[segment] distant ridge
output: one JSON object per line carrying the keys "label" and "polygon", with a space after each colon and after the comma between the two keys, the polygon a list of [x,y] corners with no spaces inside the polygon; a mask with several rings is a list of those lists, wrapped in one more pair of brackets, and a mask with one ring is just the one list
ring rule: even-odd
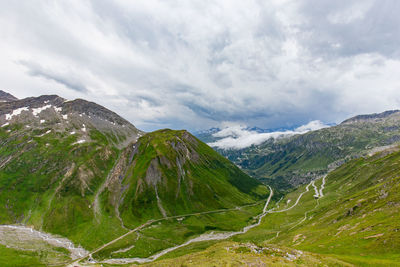
{"label": "distant ridge", "polygon": [[400,110],[390,110],[381,113],[377,113],[361,115],[358,115],[348,119],[344,120],[341,124],[346,124],[359,122],[366,121],[377,120],[381,119],[386,118],[393,114],[398,113],[400,112]]}

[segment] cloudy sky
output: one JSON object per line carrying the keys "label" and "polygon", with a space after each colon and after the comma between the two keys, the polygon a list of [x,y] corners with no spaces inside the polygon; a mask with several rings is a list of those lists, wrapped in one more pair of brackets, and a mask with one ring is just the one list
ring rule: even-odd
{"label": "cloudy sky", "polygon": [[298,126],[317,120],[327,123],[334,123],[356,114],[377,112],[400,107],[400,1],[396,0],[245,0],[206,0],[192,1],[146,0],[124,1],[120,0],[20,1],[0,0],[0,88],[21,98],[45,94],[57,94],[69,99],[84,98],[101,104],[117,112],[140,128],[146,130],[169,127],[197,130],[228,123],[269,128]]}

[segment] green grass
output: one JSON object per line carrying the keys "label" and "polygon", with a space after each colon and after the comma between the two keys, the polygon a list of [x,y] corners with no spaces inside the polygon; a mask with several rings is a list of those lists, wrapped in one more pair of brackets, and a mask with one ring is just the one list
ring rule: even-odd
{"label": "green grass", "polygon": [[[313,199],[313,190],[310,186],[310,192],[304,195],[299,205],[295,208],[286,212],[267,215],[260,227],[234,239],[242,241],[247,240],[264,244],[271,243],[288,246],[303,250],[329,255],[335,255],[339,258],[361,266],[380,266],[397,265],[400,261],[400,218],[398,211],[400,204],[399,184],[400,180],[400,153],[396,152],[387,156],[379,155],[366,159],[362,158],[351,161],[328,175],[324,197],[318,200]],[[304,191],[304,186],[286,196],[281,203],[285,203],[289,199],[294,200],[299,193]],[[308,214],[307,219],[296,226],[304,217],[306,211]],[[281,233],[275,238],[277,230]]]}
{"label": "green grass", "polygon": [[12,267],[19,266],[46,266],[45,264],[41,262],[40,258],[40,253],[36,251],[24,251],[8,248],[2,245],[0,245],[0,265],[3,266],[14,266]]}
{"label": "green grass", "polygon": [[[181,244],[203,233],[213,231],[235,231],[239,230],[253,222],[253,217],[259,214],[262,210],[263,204],[261,203],[257,205],[249,207],[244,207],[240,210],[229,211],[225,212],[200,215],[196,215],[174,219],[163,220],[156,222],[140,231],[131,234],[93,255],[96,258],[102,259],[112,257],[122,258],[131,257],[148,257],[161,250]],[[115,251],[132,247],[133,244],[134,247],[125,252],[115,253]]]}
{"label": "green grass", "polygon": [[[235,236],[230,240],[240,243],[253,243],[260,247],[275,245],[279,247],[288,247],[299,250],[314,253],[314,256],[321,258],[321,262],[330,266],[342,266],[348,263],[357,266],[400,266],[400,215],[398,211],[400,207],[400,151],[388,155],[381,153],[369,158],[360,158],[351,161],[327,175],[323,198],[315,199],[313,186],[309,187],[310,191],[303,195],[298,205],[292,209],[281,213],[271,213],[265,216],[260,226],[252,229],[245,234]],[[197,258],[197,254],[204,261],[210,256],[207,251],[210,246],[220,246],[221,242],[203,242],[185,247],[175,251],[163,257],[159,265],[163,266],[166,259],[170,259]],[[270,207],[276,210],[282,210],[292,205],[301,193],[305,191],[305,185],[286,195],[281,201],[273,203]],[[318,180],[315,184],[320,187],[322,180]],[[234,260],[225,263],[234,264]],[[303,264],[312,264],[305,260]]]}

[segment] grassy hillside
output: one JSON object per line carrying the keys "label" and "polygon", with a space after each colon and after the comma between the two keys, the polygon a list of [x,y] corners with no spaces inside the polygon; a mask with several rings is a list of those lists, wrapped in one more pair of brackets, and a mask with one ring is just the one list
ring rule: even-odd
{"label": "grassy hillside", "polygon": [[[400,217],[398,211],[400,204],[399,184],[400,180],[400,153],[397,152],[386,156],[380,155],[366,159],[362,158],[350,162],[328,176],[327,193],[319,202],[319,206],[310,215],[311,219],[293,229],[288,233],[280,236],[276,241],[281,244],[293,244],[297,248],[313,251],[325,254],[334,254],[338,257],[356,264],[374,266],[386,266],[393,264],[400,265]],[[298,241],[292,241],[298,236]]]}
{"label": "grassy hillside", "polygon": [[[328,175],[325,180],[325,187],[322,191],[324,195],[316,198],[313,184],[301,187],[278,201],[270,207],[270,212],[263,220],[259,227],[254,228],[245,234],[236,236],[231,239],[234,243],[228,246],[223,243],[209,242],[194,244],[176,251],[164,257],[169,258],[179,257],[177,259],[160,261],[159,266],[173,262],[180,262],[190,265],[191,262],[200,263],[209,259],[215,260],[213,255],[218,254],[219,263],[226,266],[237,264],[244,261],[255,264],[265,262],[272,266],[311,266],[320,264],[327,266],[400,266],[400,216],[398,212],[400,205],[400,152],[386,151],[367,158],[361,158],[350,161]],[[273,247],[292,254],[311,255],[318,259],[316,264],[312,258],[294,257],[282,259],[279,253],[267,253]],[[319,179],[314,184],[319,193],[323,180]],[[225,248],[230,246],[246,248],[238,250]],[[297,198],[299,202],[295,205]],[[265,258],[266,253],[269,257]]]}

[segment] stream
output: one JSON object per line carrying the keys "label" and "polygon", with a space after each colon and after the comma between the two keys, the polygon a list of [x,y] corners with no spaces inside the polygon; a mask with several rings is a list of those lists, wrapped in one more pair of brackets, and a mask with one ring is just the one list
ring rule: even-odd
{"label": "stream", "polygon": [[[43,241],[53,246],[58,247],[62,247],[68,250],[71,254],[71,258],[75,259],[84,257],[90,253],[81,247],[76,247],[69,239],[62,237],[57,237],[48,233],[45,233],[38,231],[26,226],[12,225],[0,225],[0,244],[18,249],[18,242],[24,242],[28,241],[32,242],[39,241]],[[11,245],[15,240],[15,246]]]}

